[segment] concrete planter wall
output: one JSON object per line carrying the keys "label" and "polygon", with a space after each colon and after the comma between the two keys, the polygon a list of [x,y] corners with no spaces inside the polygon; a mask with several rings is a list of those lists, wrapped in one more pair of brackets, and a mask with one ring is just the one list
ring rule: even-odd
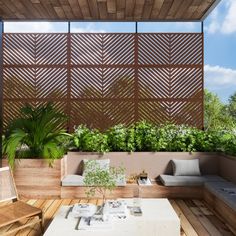
{"label": "concrete planter wall", "polygon": [[221,176],[226,179],[236,184],[236,157],[225,155],[221,155],[219,159],[219,172],[220,176]]}
{"label": "concrete planter wall", "polygon": [[82,159],[110,159],[111,166],[115,166],[122,165],[125,167],[127,176],[136,173],[136,174],[140,173],[144,170],[146,171],[151,179],[154,179],[161,174],[172,174],[172,168],[170,162],[171,159],[192,159],[199,158],[202,174],[219,174],[219,165],[218,158],[220,154],[218,153],[210,153],[198,152],[194,153],[182,152],[135,152],[131,153],[123,152],[112,152],[106,153],[102,155],[98,153],[74,152],[69,152],[64,158],[65,170],[65,174],[82,174]]}
{"label": "concrete planter wall", "polygon": [[[170,163],[170,159],[190,159],[199,158],[200,162],[200,166],[202,174],[217,174],[232,182],[236,183],[236,157],[230,157],[217,153],[211,153],[197,152],[192,154],[184,152],[136,152],[132,153],[120,152],[112,152],[102,155],[98,153],[76,152],[68,152],[68,154],[63,158],[54,162],[53,168],[50,168],[45,160],[41,159],[24,159],[17,161],[13,172],[18,192],[20,197],[29,198],[61,198],[61,179],[64,175],[71,174],[82,174],[82,159],[103,159],[110,158],[112,167],[113,166],[123,165],[126,169],[126,175],[128,176],[135,173],[137,174],[145,170],[151,179],[154,179],[161,174],[172,174],[172,169]],[[3,160],[3,166],[7,166],[7,160]]]}
{"label": "concrete planter wall", "polygon": [[[20,159],[22,160],[17,160],[14,169],[13,173],[18,193],[21,199],[22,198],[60,198],[61,190],[61,175],[63,171],[63,160],[56,160],[53,165],[53,168],[49,167],[48,163],[43,159]],[[8,165],[7,160],[3,158],[3,166]]]}

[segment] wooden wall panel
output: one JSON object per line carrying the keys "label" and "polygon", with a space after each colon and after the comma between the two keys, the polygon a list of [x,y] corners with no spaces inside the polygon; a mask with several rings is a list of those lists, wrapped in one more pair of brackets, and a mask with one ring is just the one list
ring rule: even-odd
{"label": "wooden wall panel", "polygon": [[70,119],[67,126],[68,130],[73,130],[74,126],[83,123],[95,128],[105,129],[118,123],[124,123],[128,125],[143,119],[156,123],[163,123],[167,121],[180,124],[184,123],[201,128],[203,128],[203,35],[198,33],[135,34],[82,33],[72,34],[65,34],[5,34],[3,39],[4,63],[4,126],[17,115],[21,105],[27,102],[36,106],[49,101],[53,101],[59,109],[66,112]]}

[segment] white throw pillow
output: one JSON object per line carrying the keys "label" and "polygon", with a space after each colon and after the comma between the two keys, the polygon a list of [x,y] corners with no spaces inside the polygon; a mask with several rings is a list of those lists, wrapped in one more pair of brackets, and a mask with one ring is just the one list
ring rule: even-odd
{"label": "white throw pillow", "polygon": [[172,160],[173,174],[175,176],[199,176],[201,175],[199,165],[199,159],[187,160],[180,160],[174,159]]}
{"label": "white throw pillow", "polygon": [[[99,168],[103,170],[109,170],[110,166],[110,159],[101,159],[99,160],[95,160]],[[83,160],[84,164],[83,176],[85,176],[87,170],[86,169],[86,162],[90,161],[87,159],[85,159]]]}

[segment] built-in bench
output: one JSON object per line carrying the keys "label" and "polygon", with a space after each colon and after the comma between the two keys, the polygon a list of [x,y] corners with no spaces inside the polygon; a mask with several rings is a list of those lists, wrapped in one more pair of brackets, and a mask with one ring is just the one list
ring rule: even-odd
{"label": "built-in bench", "polygon": [[[217,175],[203,176],[202,175],[196,176],[186,176],[164,175],[160,175],[160,180],[164,186],[168,186],[170,190],[174,187],[193,186],[202,186],[203,190],[203,197],[206,202],[214,212],[219,214],[232,228],[232,229],[236,234],[236,184],[225,179]],[[227,162],[235,167],[235,160],[226,158],[226,162]],[[235,175],[232,173],[227,173],[226,178],[231,179],[230,177]],[[232,166],[230,168],[232,171]],[[225,172],[225,170],[222,171]]]}
{"label": "built-in bench", "polygon": [[62,177],[61,196],[62,198],[81,197],[85,196],[83,184],[82,170],[83,166],[82,163],[84,159],[110,159],[110,166],[124,166],[126,178],[133,174],[138,174],[145,170],[152,182],[152,186],[140,186],[136,183],[132,184],[127,184],[122,187],[117,187],[110,197],[158,197],[181,198],[202,198],[203,194],[202,187],[197,185],[195,186],[174,186],[170,189],[168,186],[164,186],[156,179],[160,174],[164,174],[168,175],[172,174],[172,167],[170,163],[170,159],[192,159],[199,158],[201,170],[205,175],[216,175],[218,172],[218,162],[214,161],[218,158],[218,153],[199,153],[169,152],[139,152],[131,153],[117,152],[107,153],[103,155],[100,155],[96,153],[89,153],[69,152],[67,156],[64,159],[64,171]]}
{"label": "built-in bench", "polygon": [[208,205],[211,210],[212,210],[222,218],[223,218],[226,223],[231,226],[232,230],[236,235],[236,186],[234,183],[227,181],[223,181],[225,182],[209,182],[205,184],[204,193],[204,199],[205,201]]}
{"label": "built-in bench", "polygon": [[[148,173],[148,177],[152,180],[152,186],[141,186],[136,183],[132,184],[127,184],[122,187],[117,187],[111,194],[107,196],[112,198],[123,197],[164,198],[195,198],[203,199],[214,212],[219,214],[232,228],[236,233],[236,193],[236,171],[236,163],[235,158],[231,158],[217,153],[169,153],[165,152],[151,153],[109,153],[102,155],[91,153],[76,153],[70,152],[64,159],[64,171],[62,175],[61,198],[81,198],[85,197],[85,186],[79,186],[78,182],[82,181],[81,172],[81,163],[83,159],[110,159],[110,166],[116,166],[123,165],[126,169],[126,177],[136,173],[140,173],[144,170]],[[172,167],[170,163],[172,159],[186,160],[199,158],[200,167],[202,176],[173,176]],[[157,179],[158,175],[161,178]]]}

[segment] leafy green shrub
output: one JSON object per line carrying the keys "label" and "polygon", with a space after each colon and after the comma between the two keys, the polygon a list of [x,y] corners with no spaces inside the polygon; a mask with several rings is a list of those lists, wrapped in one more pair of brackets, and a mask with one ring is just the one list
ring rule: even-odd
{"label": "leafy green shrub", "polygon": [[108,144],[111,150],[116,151],[128,151],[130,152],[135,150],[135,146],[134,137],[135,137],[134,130],[132,127],[130,128],[125,127],[123,124],[118,124],[120,125],[115,125],[115,126],[108,129],[106,133],[108,137]]}
{"label": "leafy green shrub", "polygon": [[232,132],[227,131],[223,131],[218,134],[220,138],[221,146],[223,152],[230,155],[236,156],[236,135],[235,131],[230,131]]}
{"label": "leafy green shrub", "polygon": [[158,130],[159,142],[159,146],[161,151],[186,151],[190,152],[195,151],[194,146],[195,141],[194,139],[193,132],[193,128],[187,127],[189,126],[179,125],[167,124],[165,125],[161,125]]}
{"label": "leafy green shrub", "polygon": [[88,129],[85,125],[80,125],[75,131],[74,138],[74,142],[77,149],[81,151],[96,152],[100,152],[102,153],[107,152],[109,151],[108,140],[108,136],[105,134],[103,134],[96,129],[91,129],[93,130]]}
{"label": "leafy green shrub", "polygon": [[129,127],[120,124],[110,128],[102,134],[98,130],[90,129],[83,125],[81,125],[75,130],[74,139],[75,146],[82,151],[93,151],[97,152],[116,151],[130,151],[128,152],[137,151],[177,151],[192,152],[196,151],[205,152],[223,151],[229,154],[236,155],[236,134],[228,131],[203,131],[196,128],[183,125],[166,124],[156,125],[143,121],[141,121]]}
{"label": "leafy green shrub", "polygon": [[219,137],[216,132],[210,131],[201,131],[196,129],[194,132],[195,142],[195,150],[200,151],[211,152],[216,151],[220,151],[220,146],[221,146]]}
{"label": "leafy green shrub", "polygon": [[136,150],[139,151],[158,151],[159,149],[158,143],[157,130],[156,126],[152,124],[145,121],[141,121],[136,123],[134,128],[135,132],[135,140]]}

